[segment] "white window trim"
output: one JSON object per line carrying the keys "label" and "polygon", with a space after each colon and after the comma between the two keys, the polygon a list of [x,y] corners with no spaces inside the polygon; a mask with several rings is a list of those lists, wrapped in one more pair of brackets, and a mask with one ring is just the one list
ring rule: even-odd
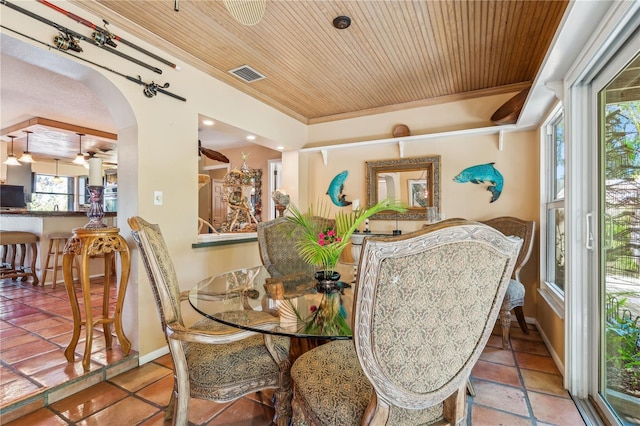
{"label": "white window trim", "polygon": [[[540,173],[541,177],[540,200],[540,233],[539,257],[540,261],[540,284],[538,292],[559,318],[564,319],[565,315],[565,300],[563,294],[559,292],[556,288],[548,283],[547,278],[547,218],[549,201],[550,185],[549,179],[553,165],[551,159],[549,143],[548,130],[552,122],[554,122],[563,109],[563,106],[559,101],[545,119],[540,129]],[[565,186],[566,184],[566,170],[565,172]]]}

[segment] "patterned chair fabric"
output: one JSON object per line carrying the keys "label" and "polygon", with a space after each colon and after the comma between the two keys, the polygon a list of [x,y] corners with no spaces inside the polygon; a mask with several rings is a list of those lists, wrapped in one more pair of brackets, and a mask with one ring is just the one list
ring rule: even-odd
{"label": "patterned chair fabric", "polygon": [[496,229],[505,235],[518,237],[523,240],[523,244],[518,256],[514,270],[502,306],[500,313],[500,320],[502,331],[502,343],[503,349],[509,349],[509,331],[511,323],[511,309],[515,312],[519,324],[521,329],[525,334],[529,334],[529,330],[527,326],[523,310],[525,294],[525,288],[520,279],[520,271],[529,259],[533,248],[535,228],[535,222],[522,220],[516,217],[505,216],[498,217],[482,222]]}
{"label": "patterned chair fabric", "polygon": [[472,368],[479,357],[491,333],[504,297],[522,240],[506,237],[494,229],[483,224],[461,220],[433,226],[415,233],[399,237],[366,239],[363,248],[357,286],[353,340],[332,342],[307,352],[294,363],[291,373],[294,384],[293,417],[294,425],[348,425],[371,424],[412,425],[445,422],[456,425],[464,419],[466,399],[465,387]]}
{"label": "patterned chair fabric", "polygon": [[[258,223],[257,230],[260,254],[263,265],[267,267],[272,277],[277,277],[296,274],[303,272],[311,274],[315,271],[315,267],[307,263],[300,257],[296,248],[296,242],[302,238],[302,231],[285,217],[280,217],[270,221]],[[332,220],[318,217],[316,220],[326,222],[329,227],[336,223]]]}
{"label": "patterned chair fabric", "polygon": [[[180,292],[176,273],[159,227],[136,216],[128,219],[134,239],[138,246],[152,289],[175,368],[174,391],[165,415],[167,420],[173,416],[175,425],[186,425],[189,398],[194,397],[220,402],[226,402],[263,389],[280,387],[282,374],[279,366],[269,352],[262,335],[236,329],[208,319],[202,319],[190,327],[185,327],[181,313],[180,302],[186,299],[187,293]],[[272,341],[279,350],[289,352],[289,342],[288,338],[274,337]],[[248,315],[255,315],[257,321],[262,320],[266,313],[248,310]]]}

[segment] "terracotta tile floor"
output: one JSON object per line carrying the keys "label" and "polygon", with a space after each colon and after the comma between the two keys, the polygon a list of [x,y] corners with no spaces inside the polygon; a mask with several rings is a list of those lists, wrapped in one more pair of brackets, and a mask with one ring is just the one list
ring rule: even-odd
{"label": "terracotta tile floor", "polygon": [[[467,424],[475,426],[488,425],[584,425],[583,421],[568,393],[562,389],[562,378],[537,331],[532,329],[530,335],[523,334],[516,324],[512,331],[511,350],[502,350],[498,327],[494,332],[480,360],[473,370],[472,379],[476,397],[469,396]],[[42,293],[68,303],[63,288],[39,290],[32,291],[26,284],[15,288],[0,287],[1,303],[0,310],[1,400],[3,406],[17,396],[37,392],[47,383],[54,383],[58,377],[75,377],[83,372],[77,366],[57,361],[68,340],[60,339],[57,343],[45,340],[42,335],[63,336],[69,332],[64,321],[51,321],[60,318],[70,321],[70,314],[59,308],[60,316],[47,316],[45,311],[27,306],[25,298],[42,299]],[[36,409],[21,417],[10,416],[13,422],[0,418],[0,423],[5,425],[163,425],[164,410],[168,402],[173,383],[171,357],[167,355],[154,361],[99,382],[83,390]],[[266,391],[259,394],[252,394],[231,403],[219,404],[203,400],[192,399],[190,403],[189,422],[193,425],[269,425],[273,416],[272,391]],[[39,325],[32,321],[19,318],[36,315]],[[29,362],[34,353],[39,355],[40,362]],[[30,349],[37,344],[38,350]],[[25,379],[22,374],[32,375]]]}
{"label": "terracotta tile floor", "polygon": [[[84,331],[76,348],[75,363],[67,363],[64,352],[71,339],[73,320],[69,299],[63,282],[58,282],[55,289],[50,285],[34,287],[31,283],[5,279],[0,281],[0,421],[3,425],[7,420],[41,407],[101,381],[106,377],[136,367],[138,363],[138,354],[133,351],[125,358],[114,336],[112,349],[106,350],[102,327],[94,330],[90,370],[86,373],[82,367],[81,362],[85,346]],[[103,286],[101,277],[91,283],[92,304],[94,315],[101,315]],[[112,312],[115,304],[115,286],[111,286],[109,298]],[[76,284],[77,297],[82,300],[82,289]],[[80,310],[85,310],[81,301]]]}

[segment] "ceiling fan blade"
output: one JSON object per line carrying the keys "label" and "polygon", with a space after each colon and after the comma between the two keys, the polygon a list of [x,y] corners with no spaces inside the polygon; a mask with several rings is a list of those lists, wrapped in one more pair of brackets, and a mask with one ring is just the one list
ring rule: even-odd
{"label": "ceiling fan blade", "polygon": [[206,156],[207,157],[213,160],[225,163],[229,163],[229,159],[225,156],[219,152],[207,148],[201,147],[199,147],[200,152]]}

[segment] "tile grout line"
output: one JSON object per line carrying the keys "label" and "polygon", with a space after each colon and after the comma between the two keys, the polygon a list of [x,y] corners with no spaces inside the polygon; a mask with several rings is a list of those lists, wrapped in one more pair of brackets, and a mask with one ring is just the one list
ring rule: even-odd
{"label": "tile grout line", "polygon": [[[45,310],[42,306],[56,307],[69,305],[69,300],[66,296],[66,291],[61,290],[56,294],[51,294],[49,289],[38,286],[29,286],[21,282],[3,282],[0,286],[0,290],[3,294],[0,302],[10,304],[16,308],[5,313],[12,318],[1,320],[7,325],[7,329],[15,329],[26,332],[20,335],[35,337],[39,342],[47,342],[57,348],[45,353],[66,349],[64,345],[50,340],[59,336],[47,338],[34,331],[23,327],[31,323],[15,324],[12,320],[34,315],[46,315],[48,320],[53,318],[63,320],[60,324],[73,323],[72,319],[62,314]],[[19,360],[13,363],[2,360],[1,364],[19,378],[15,380],[25,380],[38,388],[36,391],[19,396],[0,407],[0,413],[5,415],[23,407],[42,400],[42,408],[48,408],[50,404],[49,398],[52,393],[60,391],[67,387],[80,383],[85,380],[90,380],[97,375],[105,382],[109,370],[113,367],[131,361],[129,356],[123,358],[112,364],[94,361],[98,367],[96,370],[84,373],[56,386],[48,386],[40,383],[16,368],[15,364],[34,358],[40,354],[31,357]],[[11,317],[11,312],[29,310],[29,314]],[[101,294],[97,288],[102,285],[92,286],[91,294]],[[28,305],[28,301],[36,301],[40,305]],[[92,355],[101,351],[105,351],[107,348],[94,351]],[[95,330],[102,337],[102,332]],[[113,304],[109,303],[112,310]],[[17,344],[16,348],[22,346]]]}

